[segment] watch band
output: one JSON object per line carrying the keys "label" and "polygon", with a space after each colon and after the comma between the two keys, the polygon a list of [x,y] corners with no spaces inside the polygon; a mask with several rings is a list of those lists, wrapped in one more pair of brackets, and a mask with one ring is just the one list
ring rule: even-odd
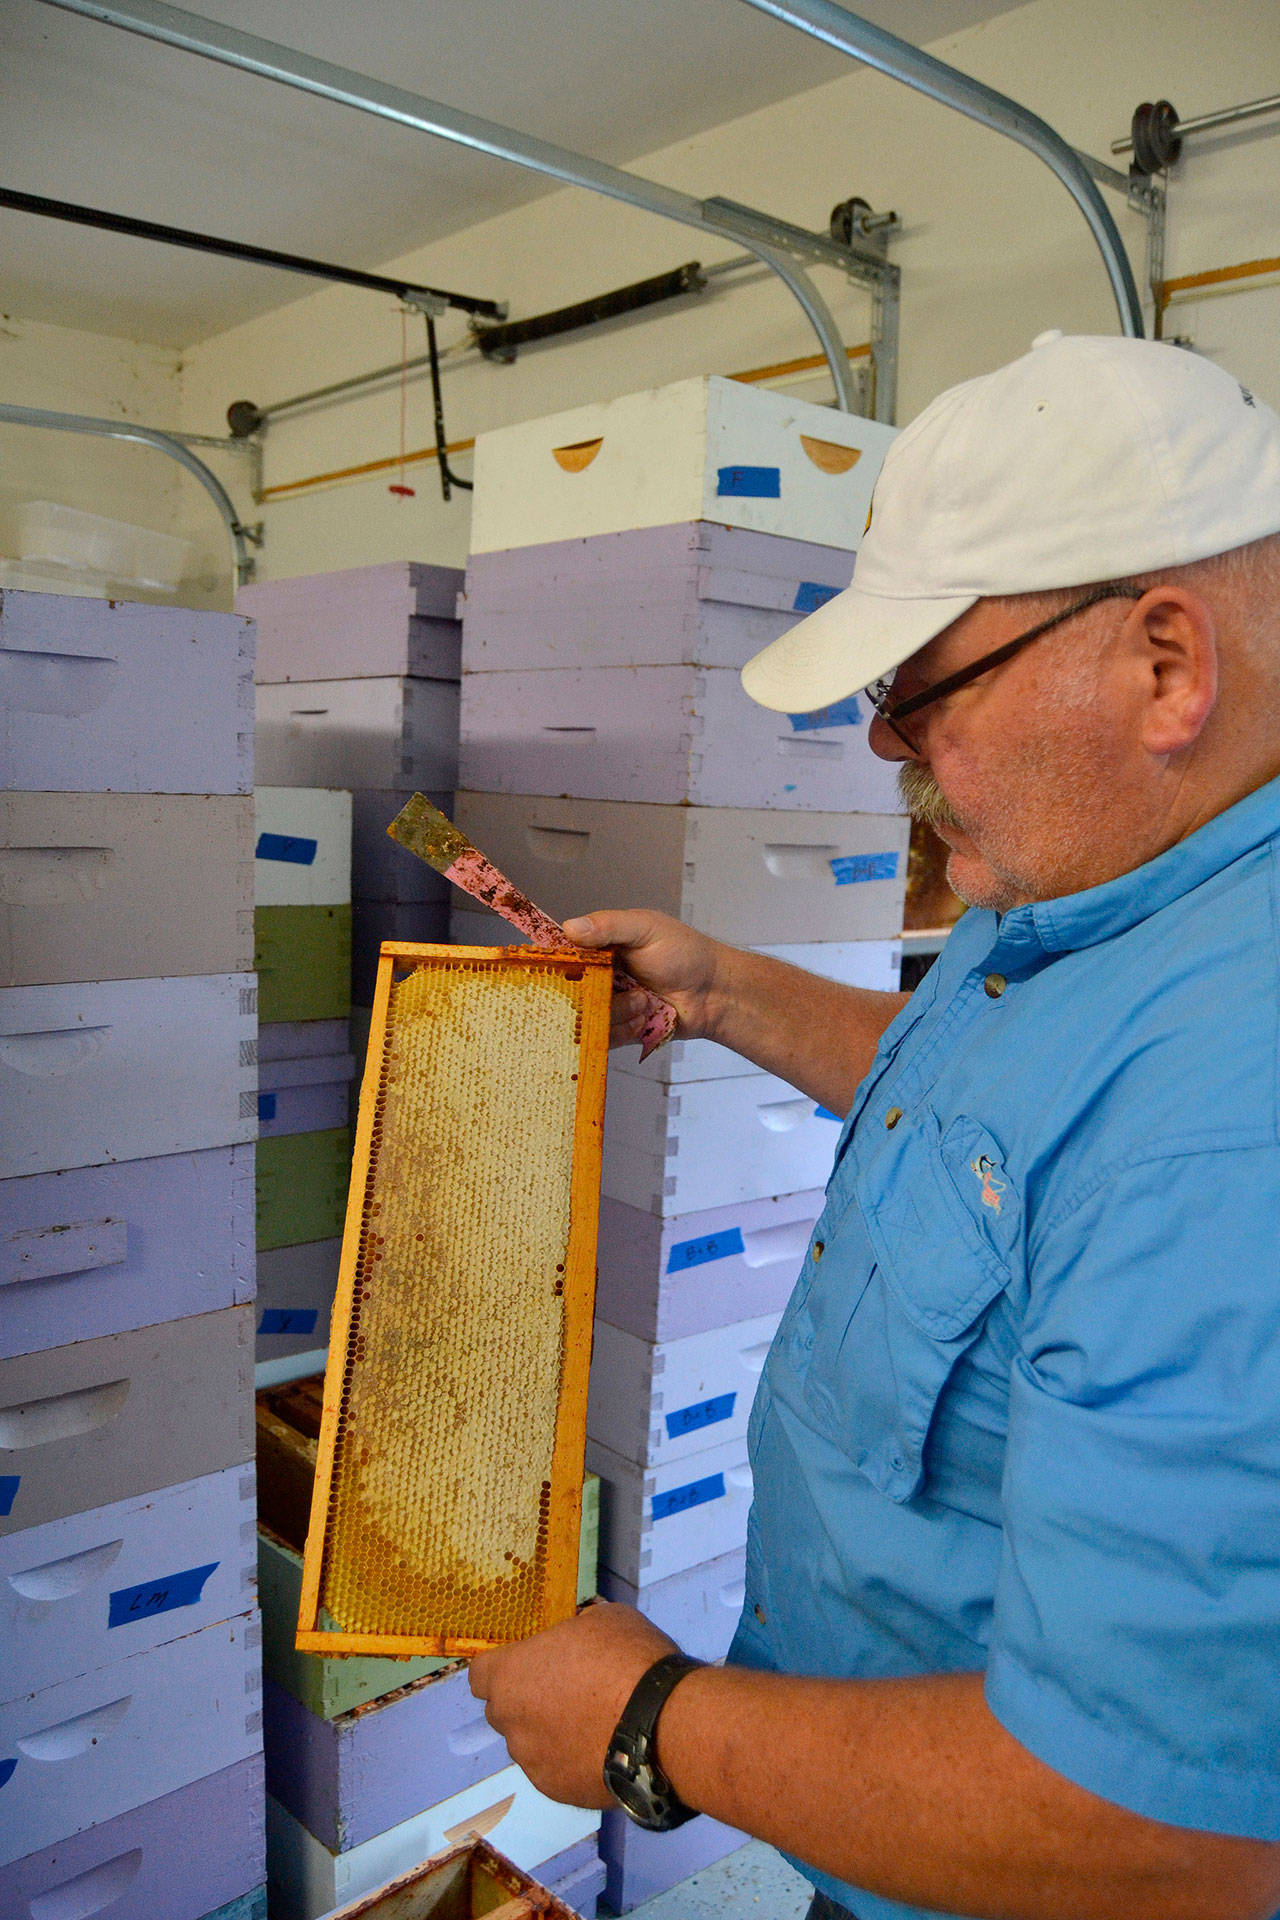
{"label": "watch band", "polygon": [[611,1740],[604,1768],[604,1783],[633,1821],[649,1830],[668,1831],[695,1817],[695,1811],[680,1801],[668,1779],[657,1766],[652,1752],[657,1720],[672,1690],[687,1674],[707,1664],[677,1651],[662,1657],[643,1674],[627,1702]]}

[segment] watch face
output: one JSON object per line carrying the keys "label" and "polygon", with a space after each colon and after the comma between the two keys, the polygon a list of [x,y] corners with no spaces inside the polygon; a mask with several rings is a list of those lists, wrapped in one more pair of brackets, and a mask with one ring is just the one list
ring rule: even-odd
{"label": "watch face", "polygon": [[612,1751],[604,1767],[605,1784],[627,1813],[642,1825],[649,1825],[664,1814],[667,1795],[655,1793],[656,1783],[653,1769],[645,1764],[635,1765],[627,1755]]}

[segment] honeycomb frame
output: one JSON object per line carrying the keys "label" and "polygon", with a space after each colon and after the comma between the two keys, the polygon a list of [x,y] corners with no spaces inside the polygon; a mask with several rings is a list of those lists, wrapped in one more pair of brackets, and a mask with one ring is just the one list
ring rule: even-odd
{"label": "honeycomb frame", "polygon": [[[296,1639],[298,1650],[329,1655],[464,1656],[555,1624],[575,1612],[612,966],[608,953],[385,943],[379,962],[331,1332]],[[483,995],[481,1054],[494,1051],[516,1094],[538,1083],[523,1048],[551,1028],[552,1078],[564,1070],[565,1086],[551,1093],[555,1123],[542,1195],[563,1208],[548,1225],[527,1221],[534,1268],[552,1252],[555,1279],[506,1330],[533,1320],[543,1404],[499,1425],[502,1447],[537,1454],[537,1519],[519,1498],[519,1540],[511,1533],[495,1582],[497,1538],[481,1542],[489,1582],[450,1539],[456,1512],[441,1519],[442,1546],[477,1576],[468,1600],[465,1580],[455,1578],[441,1617],[423,1619],[453,1575],[427,1572],[437,1520],[434,1489],[450,1480],[472,1510],[468,1539],[489,1523],[464,1483],[462,1438],[422,1474],[423,1424],[439,1449],[443,1411],[419,1424],[409,1414],[415,1382],[463,1376],[469,1356],[443,1351],[442,1326],[466,1324],[467,1312],[451,1322],[458,1283],[451,1240],[439,1290],[446,1303],[420,1307],[438,1323],[419,1347],[406,1336],[418,1328],[394,1323],[431,1294],[418,1285],[430,1250],[414,1255],[405,1238],[409,1226],[429,1227],[433,1213],[452,1219],[448,1171],[465,1198],[467,1155],[414,1159],[411,1175],[431,1190],[406,1198],[405,1151],[417,1146],[412,1095],[458,1120],[461,1112],[409,1051],[418,1044],[424,1060],[473,1032],[475,995]],[[575,1010],[571,1035],[545,1016],[546,988]],[[478,1278],[467,1311],[493,1310]],[[428,1025],[432,992],[441,995],[446,1017]],[[451,993],[472,1018],[448,1015]],[[377,1291],[377,1265],[389,1252],[382,1293]],[[483,1372],[468,1385],[482,1395],[491,1382]],[[509,1460],[501,1488],[515,1486]],[[402,1393],[391,1390],[399,1363]],[[546,1418],[555,1373],[554,1411]]]}

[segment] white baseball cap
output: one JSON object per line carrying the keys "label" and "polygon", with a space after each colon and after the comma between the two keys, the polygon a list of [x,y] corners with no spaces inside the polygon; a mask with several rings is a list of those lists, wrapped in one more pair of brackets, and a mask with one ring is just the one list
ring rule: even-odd
{"label": "white baseball cap", "polygon": [[784,712],[811,712],[883,678],[983,597],[1083,586],[1203,559],[1280,531],[1280,418],[1228,373],[1186,348],[1127,338],[1062,335],[1043,333],[1020,360],[940,394],[890,446],[878,480],[853,584],[749,661],[741,675],[746,692],[760,705]]}

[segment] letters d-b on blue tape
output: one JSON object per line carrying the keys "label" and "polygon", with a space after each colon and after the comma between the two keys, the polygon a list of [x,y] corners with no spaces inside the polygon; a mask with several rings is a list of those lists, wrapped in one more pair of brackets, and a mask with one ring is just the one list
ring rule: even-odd
{"label": "letters d-b on blue tape", "polygon": [[652,1517],[655,1522],[681,1513],[724,1496],[725,1492],[724,1474],[719,1472],[691,1483],[652,1495]]}

